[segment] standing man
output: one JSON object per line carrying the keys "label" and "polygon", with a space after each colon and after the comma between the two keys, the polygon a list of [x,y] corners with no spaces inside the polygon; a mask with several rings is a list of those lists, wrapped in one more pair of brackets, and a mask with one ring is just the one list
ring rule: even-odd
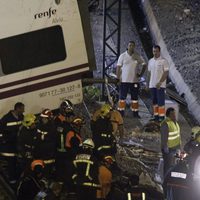
{"label": "standing man", "polygon": [[[136,52],[135,51],[135,42],[133,41],[129,41],[127,51],[121,54],[118,60],[117,65],[117,72],[116,70],[117,77],[120,81],[120,96],[119,100],[118,109],[122,115],[124,117],[124,113],[126,104],[126,100],[128,92],[129,91],[130,91],[131,97],[131,109],[133,113],[133,117],[140,118],[138,114],[138,110],[139,106],[138,104],[139,84],[139,79],[143,74],[146,68],[146,66],[145,62],[141,56]],[[139,68],[141,64],[143,66],[141,71]]]}
{"label": "standing man", "polygon": [[148,65],[148,70],[150,73],[150,78],[149,87],[151,92],[152,98],[153,108],[154,120],[156,121],[160,121],[160,122],[164,119],[165,115],[165,96],[166,80],[168,75],[169,69],[169,65],[166,59],[162,57],[161,58],[160,50],[160,46],[156,45],[153,48],[153,58],[150,59]]}
{"label": "standing man", "polygon": [[6,115],[4,115],[0,121],[0,130],[1,128],[0,137],[0,157],[2,157],[7,161],[8,165],[8,169],[9,181],[11,184],[15,184],[17,179],[16,164],[16,157],[17,151],[16,146],[17,138],[17,134],[22,123],[24,116],[23,117],[24,109],[24,104],[20,102],[17,102],[14,107],[14,110],[9,111]]}
{"label": "standing man", "polygon": [[162,120],[160,131],[161,131],[161,149],[163,154],[164,164],[164,176],[165,176],[167,172],[175,163],[174,157],[175,153],[179,150],[181,146],[181,142],[180,129],[179,125],[176,120],[176,117],[174,108],[171,107],[167,109],[166,114],[166,118],[163,122]]}

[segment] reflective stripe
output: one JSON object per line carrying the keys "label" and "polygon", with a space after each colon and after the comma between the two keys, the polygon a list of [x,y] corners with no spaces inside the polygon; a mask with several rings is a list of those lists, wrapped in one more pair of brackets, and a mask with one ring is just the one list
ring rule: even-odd
{"label": "reflective stripe", "polygon": [[128,200],[132,200],[131,195],[131,193],[129,193],[127,194]]}
{"label": "reflective stripe", "polygon": [[1,157],[2,156],[11,157],[15,157],[17,155],[14,153],[4,153],[0,152]]}
{"label": "reflective stripe", "polygon": [[112,147],[110,146],[101,146],[97,149],[98,151],[102,149],[108,149]]}
{"label": "reflective stripe", "polygon": [[86,182],[81,185],[87,186],[96,187],[100,187],[100,185],[98,184]]}
{"label": "reflective stripe", "polygon": [[93,161],[87,160],[81,159],[83,160],[74,160],[73,162],[75,165],[76,167],[76,163],[85,163],[94,164]]}
{"label": "reflective stripe", "polygon": [[107,138],[111,137],[111,135],[105,134],[102,133],[101,136],[104,137],[109,137]]}
{"label": "reflective stripe", "polygon": [[119,100],[118,104],[118,108],[117,109],[121,111],[125,110],[126,104],[125,100]]}
{"label": "reflective stripe", "polygon": [[22,124],[22,121],[19,121],[15,122],[9,122],[5,125],[7,126],[11,126],[20,125]]}
{"label": "reflective stripe", "polygon": [[142,193],[142,200],[145,200],[146,199],[146,195],[143,191]]}
{"label": "reflective stripe", "polygon": [[133,100],[131,103],[131,110],[134,111],[138,111],[139,105],[137,100]]}
{"label": "reflective stripe", "polygon": [[72,177],[72,179],[75,179],[77,176],[77,174],[74,174]]}
{"label": "reflective stripe", "polygon": [[64,135],[62,133],[60,139],[61,144],[61,148],[57,149],[57,151],[62,152],[66,152],[66,149],[64,147]]}
{"label": "reflective stripe", "polygon": [[41,131],[40,129],[37,129],[37,132],[43,134],[47,134],[48,132]]}
{"label": "reflective stripe", "polygon": [[158,109],[158,115],[162,117],[165,116],[165,106],[159,106]]}
{"label": "reflective stripe", "polygon": [[153,112],[154,116],[157,115],[158,115],[158,105],[153,105]]}
{"label": "reflective stripe", "polygon": [[167,138],[169,139],[167,140],[173,140],[180,137],[179,136],[178,134],[177,136]]}
{"label": "reflective stripe", "polygon": [[48,160],[43,160],[44,163],[47,164],[55,163],[55,159],[52,159]]}
{"label": "reflective stripe", "polygon": [[188,174],[177,172],[171,172],[171,177],[182,178],[182,179],[186,179],[187,175]]}

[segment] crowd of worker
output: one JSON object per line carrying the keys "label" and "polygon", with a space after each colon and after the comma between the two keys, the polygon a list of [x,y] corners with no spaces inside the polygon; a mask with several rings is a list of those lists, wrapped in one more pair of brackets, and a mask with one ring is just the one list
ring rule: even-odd
{"label": "crowd of worker", "polygon": [[61,191],[61,187],[70,194],[76,193],[77,199],[88,199],[85,197],[90,197],[90,199],[105,199],[110,190],[112,179],[111,167],[115,162],[116,145],[115,134],[123,135],[123,120],[120,114],[116,111],[112,110],[112,107],[108,104],[103,105],[100,109],[95,112],[91,121],[92,138],[84,138],[81,134],[81,128],[85,124],[85,120],[81,117],[74,114],[74,106],[68,99],[61,103],[58,113],[54,115],[50,109],[45,109],[37,116],[30,114],[23,115],[26,106],[20,102],[16,103],[13,110],[11,110],[1,118],[0,124],[1,128],[0,143],[0,156],[7,162],[8,178],[9,183],[16,188],[17,199],[22,200],[26,200],[38,198],[47,199],[57,199]]}
{"label": "crowd of worker", "polygon": [[[145,71],[147,65],[141,56],[134,51],[135,43],[131,40],[128,45],[127,51],[120,55],[117,65],[117,77],[120,83],[120,92],[117,110],[109,103],[103,104],[100,109],[96,110],[91,117],[90,126],[92,134],[92,138],[86,138],[82,134],[81,129],[86,123],[83,117],[75,115],[73,103],[66,99],[59,106],[57,113],[53,113],[50,109],[46,108],[37,116],[31,113],[24,115],[25,109],[25,105],[20,102],[16,103],[13,110],[11,110],[0,119],[0,158],[7,162],[8,180],[11,185],[16,189],[17,200],[46,199],[60,199],[60,195],[64,189],[68,195],[76,196],[77,200],[94,199],[104,199],[111,200],[111,190],[113,171],[113,166],[116,166],[115,155],[117,151],[116,136],[118,135],[120,139],[124,137],[123,116],[125,115],[126,99],[129,91],[131,95],[131,103],[130,108],[133,114],[133,119],[140,118],[139,111],[138,97],[139,93],[139,79]],[[161,149],[164,161],[163,188],[166,200],[180,200],[188,199],[192,191],[192,199],[197,200],[199,196],[197,186],[199,183],[199,176],[200,160],[199,156],[200,132],[200,127],[193,127],[191,140],[186,144],[184,148],[181,142],[181,130],[176,118],[176,114],[174,108],[168,108],[165,114],[165,95],[166,81],[169,69],[168,63],[161,55],[161,49],[157,44],[153,48],[153,58],[148,62],[149,80],[149,88],[152,94],[153,120],[160,128],[161,142]],[[137,199],[148,199],[143,190],[140,195]],[[126,199],[132,200],[131,193],[129,193]]]}

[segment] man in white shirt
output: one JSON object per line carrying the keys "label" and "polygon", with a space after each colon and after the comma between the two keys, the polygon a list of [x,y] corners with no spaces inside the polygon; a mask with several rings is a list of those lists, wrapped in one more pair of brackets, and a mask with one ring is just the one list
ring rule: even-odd
{"label": "man in white shirt", "polygon": [[[134,50],[135,48],[135,42],[133,41],[129,41],[127,51],[121,54],[118,60],[117,65],[117,72],[116,70],[117,77],[120,81],[120,94],[118,106],[118,109],[122,115],[123,117],[126,105],[126,100],[128,92],[130,91],[131,97],[131,109],[133,112],[133,117],[140,118],[138,114],[138,108],[139,108],[138,104],[139,84],[139,79],[143,74],[146,68],[146,64],[143,58]],[[139,68],[142,64],[142,70]]]}
{"label": "man in white shirt", "polygon": [[148,65],[148,70],[150,73],[150,78],[149,87],[151,92],[152,98],[153,108],[154,120],[157,121],[162,121],[165,117],[165,97],[166,81],[169,71],[169,65],[166,59],[160,56],[160,46],[156,45],[153,48],[153,58],[150,59]]}

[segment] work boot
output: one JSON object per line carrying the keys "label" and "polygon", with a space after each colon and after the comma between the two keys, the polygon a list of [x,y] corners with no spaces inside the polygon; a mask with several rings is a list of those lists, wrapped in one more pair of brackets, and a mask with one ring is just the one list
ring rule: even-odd
{"label": "work boot", "polygon": [[139,114],[138,115],[138,111],[133,111],[133,117],[136,118],[140,119],[141,118]]}

